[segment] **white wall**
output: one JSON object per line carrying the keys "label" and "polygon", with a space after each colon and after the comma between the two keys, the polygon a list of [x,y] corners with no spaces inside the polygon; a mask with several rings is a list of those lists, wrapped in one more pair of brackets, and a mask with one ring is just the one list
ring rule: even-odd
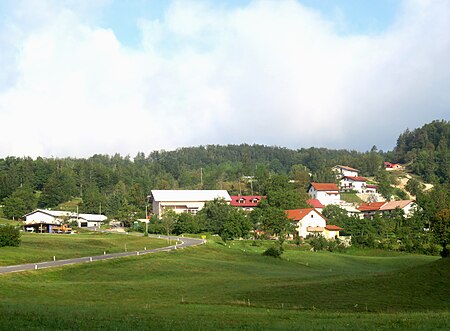
{"label": "white wall", "polygon": [[300,237],[306,238],[308,234],[310,234],[307,230],[308,227],[323,227],[323,229],[326,225],[326,220],[319,215],[318,213],[313,210],[312,210],[301,220],[297,222],[296,229]]}
{"label": "white wall", "polygon": [[60,220],[59,220],[55,217],[39,211],[26,216],[25,221],[26,224],[30,224],[33,220],[36,223],[51,223],[60,222]]}
{"label": "white wall", "polygon": [[334,204],[338,204],[340,200],[340,196],[339,192],[334,193],[336,194],[331,194],[326,191],[318,191],[312,186],[311,186],[309,191],[308,192],[311,198],[313,199],[317,199],[324,205]]}

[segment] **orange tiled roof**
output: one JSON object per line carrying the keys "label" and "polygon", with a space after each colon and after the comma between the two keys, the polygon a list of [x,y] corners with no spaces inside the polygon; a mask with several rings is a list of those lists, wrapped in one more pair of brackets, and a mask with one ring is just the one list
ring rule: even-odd
{"label": "orange tiled roof", "polygon": [[288,210],[285,211],[289,220],[290,219],[297,221],[302,220],[309,212],[314,211],[314,208],[308,208],[304,209],[300,209]]}
{"label": "orange tiled roof", "polygon": [[309,205],[314,208],[324,208],[325,206],[317,199],[310,199],[306,201],[308,205]]}
{"label": "orange tiled roof", "polygon": [[328,225],[324,228],[330,231],[341,231],[344,229],[340,227],[335,225]]}
{"label": "orange tiled roof", "polygon": [[357,208],[361,211],[375,211],[380,210],[380,208],[387,202],[372,202],[370,203],[362,204]]}
{"label": "orange tiled roof", "polygon": [[401,208],[402,209],[414,201],[410,200],[400,200],[398,201],[393,201],[387,202],[379,209],[382,210],[393,210],[397,208]]}
{"label": "orange tiled roof", "polygon": [[366,182],[367,180],[367,178],[360,176],[345,176],[342,178],[347,178],[353,180],[353,181]]}
{"label": "orange tiled roof", "polygon": [[337,184],[333,183],[316,183],[312,182],[311,185],[312,186],[318,191],[339,191]]}

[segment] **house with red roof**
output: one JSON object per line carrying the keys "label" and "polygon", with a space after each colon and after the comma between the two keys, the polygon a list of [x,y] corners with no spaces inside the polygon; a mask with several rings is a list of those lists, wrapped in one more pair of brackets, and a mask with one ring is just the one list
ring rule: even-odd
{"label": "house with red roof", "polygon": [[403,210],[405,217],[410,217],[414,211],[417,207],[416,203],[412,200],[397,200],[399,201],[379,202],[374,202],[363,204],[361,204],[358,208],[361,212],[365,218],[372,218],[376,214],[386,214],[391,212],[397,209]]}
{"label": "house with red roof", "polygon": [[374,185],[367,184],[367,178],[360,176],[343,176],[340,181],[340,187],[341,191],[356,191],[359,193],[377,193],[376,189],[378,188]]}
{"label": "house with red roof", "polygon": [[322,212],[324,207],[326,207],[317,199],[309,199],[305,202],[307,202],[307,204],[321,213]]}
{"label": "house with red roof", "polygon": [[318,183],[312,182],[308,190],[308,193],[311,199],[315,199],[319,200],[321,204],[325,206],[329,204],[339,204],[340,200],[339,187],[334,183]]}
{"label": "house with red roof", "polygon": [[384,162],[385,169],[386,171],[401,170],[403,169],[403,166],[401,164],[388,162]]}
{"label": "house with red roof", "polygon": [[260,203],[262,199],[267,198],[264,196],[248,196],[238,195],[236,196],[231,196],[230,195],[231,199],[230,205],[241,208],[245,211],[251,211]]}
{"label": "house with red roof", "polygon": [[339,237],[339,231],[344,230],[338,226],[330,225],[326,224],[327,220],[322,214],[313,208],[307,208],[305,209],[301,209],[287,210],[285,211],[288,218],[295,224],[295,228],[297,233],[300,238],[306,238],[312,236],[316,236],[321,235],[328,239],[333,239]]}

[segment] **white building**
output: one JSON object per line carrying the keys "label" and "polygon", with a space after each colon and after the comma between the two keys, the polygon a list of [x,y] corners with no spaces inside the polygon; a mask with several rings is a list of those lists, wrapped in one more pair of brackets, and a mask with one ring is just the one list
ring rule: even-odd
{"label": "white building", "polygon": [[323,236],[327,239],[333,239],[339,237],[339,231],[343,230],[342,228],[332,225],[327,225],[325,217],[323,215],[313,208],[304,209],[286,210],[287,217],[293,222],[295,223],[296,232],[300,238],[306,238],[309,236],[314,236],[319,235]]}
{"label": "white building", "polygon": [[331,204],[339,204],[340,200],[339,187],[334,183],[316,183],[312,182],[308,190],[308,194],[310,195],[311,199],[316,199],[320,201],[324,206]]}
{"label": "white building", "polygon": [[164,210],[172,210],[178,214],[185,212],[195,214],[204,207],[205,203],[217,199],[222,199],[229,203],[231,202],[231,198],[226,190],[152,190],[149,197],[152,202],[153,213],[159,217],[163,214]]}
{"label": "white building", "polygon": [[25,220],[23,225],[30,227],[30,226],[35,227],[39,226],[47,230],[43,232],[51,232],[51,226],[57,226],[75,221],[76,221],[79,227],[99,227],[103,222],[107,220],[106,216],[98,214],[82,214],[74,212],[64,211],[37,209],[30,213],[24,215]]}
{"label": "white building", "polygon": [[331,169],[336,173],[338,179],[344,176],[357,177],[359,174],[359,170],[346,166],[337,165]]}

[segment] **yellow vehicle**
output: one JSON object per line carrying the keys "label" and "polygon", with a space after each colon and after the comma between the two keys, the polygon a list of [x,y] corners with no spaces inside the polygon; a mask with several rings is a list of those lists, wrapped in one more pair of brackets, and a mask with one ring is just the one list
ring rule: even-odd
{"label": "yellow vehicle", "polygon": [[54,226],[51,228],[51,232],[54,233],[64,233],[62,234],[72,233],[72,228],[69,227],[65,224],[61,225],[63,226]]}

